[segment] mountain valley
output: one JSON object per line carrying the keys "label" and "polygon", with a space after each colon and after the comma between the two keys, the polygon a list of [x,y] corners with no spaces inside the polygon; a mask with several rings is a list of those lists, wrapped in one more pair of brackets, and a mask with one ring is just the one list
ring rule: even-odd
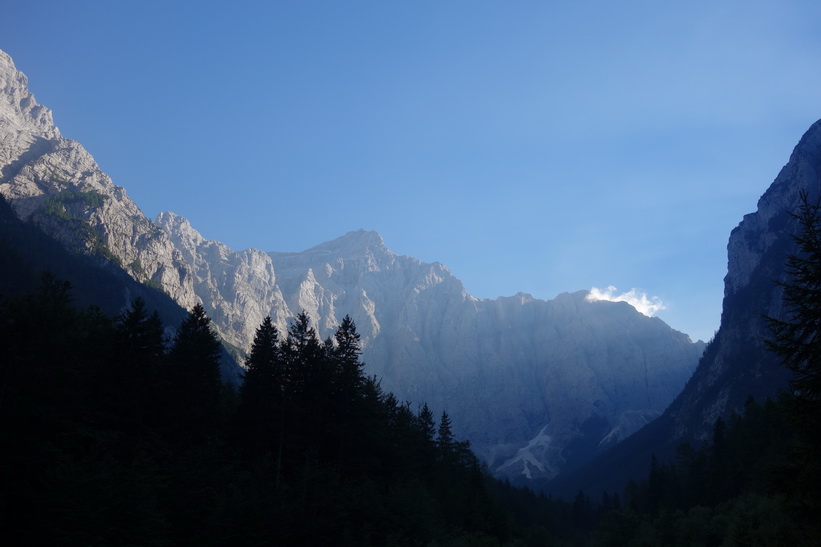
{"label": "mountain valley", "polygon": [[[523,294],[489,300],[472,297],[445,266],[392,253],[376,232],[356,231],[299,253],[265,252],[253,249],[238,251],[202,237],[184,217],[164,212],[153,221],[145,217],[123,188],[114,185],[81,144],[61,136],[48,109],[37,103],[9,56],[0,51],[0,141],[3,145],[0,191],[22,220],[32,222],[72,251],[119,268],[136,281],[160,289],[186,310],[201,302],[221,336],[241,362],[261,321],[269,315],[282,333],[296,314],[305,310],[324,339],[346,315],[352,316],[361,334],[366,371],[380,378],[384,388],[416,406],[426,402],[436,413],[446,410],[454,419],[457,435],[470,440],[474,450],[495,474],[517,481],[552,478],[564,469],[574,467],[633,432],[664,411],[691,375],[705,346],[654,318],[644,316],[626,302],[588,301],[586,291],[562,294],[548,302]],[[128,305],[128,293],[124,291],[119,306]]]}

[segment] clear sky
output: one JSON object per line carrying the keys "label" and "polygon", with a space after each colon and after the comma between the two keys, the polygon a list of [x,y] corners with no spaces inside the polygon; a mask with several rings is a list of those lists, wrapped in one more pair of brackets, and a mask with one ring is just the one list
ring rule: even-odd
{"label": "clear sky", "polygon": [[445,264],[474,296],[491,298],[523,291],[547,300],[564,291],[615,286],[618,293],[635,288],[664,303],[657,315],[694,338],[709,339],[719,325],[728,235],[775,178],[804,131],[821,115],[821,2],[813,1],[438,1],[92,1],[3,0],[0,4],[0,47],[11,55],[40,103],[51,108],[62,135],[80,141],[150,218],[167,209],[187,217],[202,234],[237,249],[254,247],[269,251],[300,251],[358,228],[377,230],[394,252]]}

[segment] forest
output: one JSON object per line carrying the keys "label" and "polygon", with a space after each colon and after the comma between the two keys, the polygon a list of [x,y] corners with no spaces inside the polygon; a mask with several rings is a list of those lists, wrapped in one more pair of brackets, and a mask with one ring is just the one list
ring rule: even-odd
{"label": "forest", "polygon": [[74,545],[397,545],[426,543],[434,539],[505,538],[505,517],[487,495],[486,476],[465,442],[456,441],[446,412],[436,419],[425,404],[415,408],[382,391],[377,379],[364,376],[355,324],[346,317],[331,340],[320,341],[303,313],[281,335],[268,318],[260,325],[246,362],[247,372],[240,388],[221,382],[219,373],[220,343],[201,306],[194,307],[169,341],[159,318],[139,298],[117,318],[109,318],[95,309],[75,310],[68,284],[46,275],[37,293],[2,302],[3,385],[0,418],[6,446],[2,453],[1,529],[9,544]]}
{"label": "forest", "polygon": [[45,274],[36,293],[1,301],[3,362],[0,422],[3,436],[0,526],[5,545],[810,545],[820,538],[817,522],[819,479],[815,458],[819,448],[817,401],[790,395],[779,401],[748,402],[744,413],[715,424],[712,442],[697,448],[681,444],[676,462],[649,461],[648,477],[628,483],[622,493],[581,493],[567,502],[491,479],[464,442],[455,439],[447,412],[436,418],[424,402],[416,407],[382,391],[378,379],[364,375],[356,326],[346,316],[331,339],[321,341],[303,313],[281,334],[268,317],[259,327],[246,362],[245,380],[240,387],[219,380],[219,340],[201,306],[196,306],[168,339],[165,326],[140,298],[118,317],[108,317],[95,308],[75,310],[69,285]]}
{"label": "forest", "polygon": [[673,461],[650,460],[646,476],[629,482],[620,492],[578,492],[574,500],[563,500],[491,478],[465,441],[456,439],[446,411],[437,417],[424,402],[400,401],[364,372],[359,336],[353,321],[345,317],[332,337],[321,341],[304,312],[281,333],[267,317],[258,328],[239,385],[220,379],[220,359],[226,354],[202,305],[195,306],[177,326],[167,326],[141,297],[116,316],[74,305],[71,285],[46,272],[34,291],[0,297],[0,434],[4,440],[0,458],[0,540],[5,545],[406,545],[477,546],[821,545],[818,519],[821,478],[816,460],[821,451],[821,236],[820,207],[806,202],[802,208],[796,215],[803,231],[795,237],[799,253],[787,259],[788,281],[780,284],[788,319],[769,319],[772,336],[766,343],[793,374],[789,389],[776,401],[752,401],[728,419],[716,419],[711,440],[698,446],[682,442]]}

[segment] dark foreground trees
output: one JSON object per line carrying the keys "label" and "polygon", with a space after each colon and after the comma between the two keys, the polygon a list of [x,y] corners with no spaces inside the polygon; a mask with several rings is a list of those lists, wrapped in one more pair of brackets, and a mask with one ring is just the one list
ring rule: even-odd
{"label": "dark foreground trees", "polygon": [[75,311],[67,285],[47,277],[37,295],[0,303],[0,339],[3,355],[0,382],[0,431],[5,443],[0,455],[0,541],[10,545],[389,545],[499,543],[510,533],[505,516],[487,496],[485,475],[465,444],[453,441],[448,418],[435,439],[436,424],[427,405],[417,410],[382,392],[376,379],[364,376],[355,324],[347,317],[330,340],[320,341],[306,314],[300,314],[282,337],[268,317],[260,326],[246,362],[247,374],[238,394],[219,380],[219,343],[201,306],[195,307],[168,341],[159,319],[138,300],[118,318],[108,318],[95,311]]}
{"label": "dark foreground trees", "polygon": [[789,393],[784,394],[782,405],[794,432],[789,468],[782,470],[782,480],[789,495],[813,524],[821,531],[815,519],[821,509],[821,470],[817,464],[821,449],[821,199],[812,203],[806,191],[800,193],[801,204],[793,216],[800,228],[794,239],[797,251],[788,257],[786,265],[787,281],[779,283],[783,291],[783,300],[786,313],[784,319],[768,318],[772,336],[767,342],[769,349],[777,354],[792,373]]}
{"label": "dark foreground trees", "polygon": [[783,319],[767,318],[773,335],[767,342],[769,349],[777,354],[793,375],[790,381],[791,397],[807,404],[809,410],[815,410],[821,400],[821,203],[811,203],[806,192],[802,192],[800,209],[792,215],[801,228],[794,238],[798,253],[788,256],[786,265],[787,281],[778,283],[783,291],[783,301],[787,317]]}

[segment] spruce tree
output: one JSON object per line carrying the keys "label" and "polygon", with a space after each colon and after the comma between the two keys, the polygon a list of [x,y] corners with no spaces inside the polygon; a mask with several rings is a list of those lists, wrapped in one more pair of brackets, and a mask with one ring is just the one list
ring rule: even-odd
{"label": "spruce tree", "polygon": [[156,310],[149,315],[144,298],[138,297],[132,301],[131,307],[123,312],[116,322],[117,347],[123,358],[153,363],[157,363],[163,355],[165,350],[163,334],[163,325]]}
{"label": "spruce tree", "polygon": [[428,406],[427,403],[423,403],[418,414],[418,422],[423,444],[426,446],[432,446],[435,441],[436,425],[433,417],[433,413]]}
{"label": "spruce tree", "polygon": [[293,409],[292,419],[294,434],[293,439],[300,447],[313,453],[324,452],[327,447],[322,446],[328,441],[330,408],[329,402],[333,391],[333,363],[328,354],[327,346],[320,343],[316,331],[311,325],[307,313],[302,311],[289,326],[286,342],[283,347],[283,354],[286,365],[287,381],[286,397],[289,407]]}
{"label": "spruce tree", "polygon": [[202,440],[210,434],[215,434],[218,420],[221,388],[220,369],[221,345],[201,304],[197,304],[178,328],[168,358],[169,395],[172,409],[171,419],[179,426],[178,434],[183,437]]}
{"label": "spruce tree", "polygon": [[439,450],[440,456],[446,459],[452,455],[454,447],[454,442],[451,421],[446,411],[443,411],[438,428],[438,434],[436,442]]}
{"label": "spruce tree", "polygon": [[[798,252],[788,256],[786,263],[787,281],[778,283],[783,290],[783,300],[787,315],[786,319],[767,317],[772,336],[766,343],[769,349],[782,359],[782,364],[791,371],[790,392],[785,401],[789,416],[796,428],[797,440],[793,449],[795,462],[793,493],[798,493],[803,503],[816,513],[821,507],[821,474],[816,461],[821,449],[821,200],[811,203],[807,191],[801,191],[799,210],[791,215],[798,221],[800,232],[793,236]],[[818,531],[817,522],[811,521]]]}
{"label": "spruce tree", "polygon": [[811,203],[805,190],[800,193],[801,204],[796,212],[791,215],[799,222],[800,232],[793,236],[798,252],[787,257],[786,266],[788,281],[778,283],[783,290],[783,300],[788,316],[786,320],[769,317],[768,321],[773,337],[766,341],[769,349],[781,357],[783,363],[793,374],[790,384],[793,396],[808,402],[821,400],[821,202]]}
{"label": "spruce tree", "polygon": [[289,326],[286,341],[283,347],[283,354],[286,364],[287,383],[291,392],[297,393],[303,392],[316,374],[317,363],[326,355],[325,347],[319,341],[316,330],[311,326],[309,316],[303,310]]}
{"label": "spruce tree", "polygon": [[100,373],[99,396],[105,401],[112,418],[129,428],[153,427],[162,420],[162,401],[157,387],[161,381],[161,369],[165,354],[165,348],[162,323],[156,311],[149,314],[144,300],[138,297],[132,302],[131,307],[122,313],[115,323],[112,361],[109,367]]}
{"label": "spruce tree", "polygon": [[372,433],[373,423],[372,408],[366,398],[366,379],[362,371],[360,336],[352,319],[346,315],[334,334],[333,343],[325,343],[332,370],[332,391],[328,409],[329,447],[336,455],[336,460],[345,469],[360,468],[369,446],[374,444],[368,440]]}
{"label": "spruce tree", "polygon": [[350,316],[346,315],[334,335],[336,344],[332,351],[336,369],[336,381],[337,389],[342,395],[345,400],[350,400],[361,396],[365,380],[362,370],[364,365],[360,360],[361,353],[360,336],[357,332],[355,324]]}
{"label": "spruce tree", "polygon": [[278,331],[268,315],[256,331],[251,350],[245,362],[246,370],[243,383],[240,389],[240,401],[237,412],[234,428],[241,438],[240,441],[244,447],[254,453],[278,453],[281,435],[284,425],[284,393],[286,378]]}

